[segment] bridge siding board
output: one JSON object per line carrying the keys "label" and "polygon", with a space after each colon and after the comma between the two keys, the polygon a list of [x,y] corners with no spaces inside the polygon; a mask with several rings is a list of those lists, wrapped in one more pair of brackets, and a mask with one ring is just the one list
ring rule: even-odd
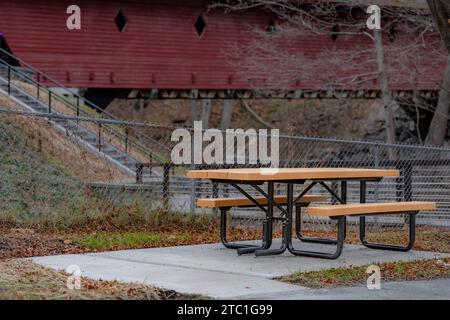
{"label": "bridge siding board", "polygon": [[[115,0],[80,0],[76,2],[81,8],[82,30],[68,31],[66,27],[66,7],[71,3],[55,0],[25,0],[4,2],[0,4],[2,15],[0,27],[14,53],[28,62],[43,70],[67,86],[73,87],[124,88],[150,88],[186,90],[191,89],[251,89],[250,85],[237,75],[225,56],[232,43],[248,43],[252,36],[248,31],[248,25],[264,27],[270,19],[270,14],[259,11],[250,11],[228,14],[216,11],[206,13],[207,2],[202,0],[186,1],[171,0],[165,1],[149,0],[139,0],[127,2]],[[306,54],[314,56],[326,48],[330,49],[334,45],[329,36],[316,39],[301,39],[293,45]],[[433,73],[426,72],[428,77],[419,77],[414,87],[419,90],[439,90],[440,69],[438,65]],[[337,40],[337,46],[343,48],[357,45],[370,46],[369,39],[354,38],[347,36]],[[129,20],[123,33],[119,33],[113,19],[120,8]],[[199,38],[194,28],[195,21],[202,13],[207,24],[203,37]],[[393,84],[394,90],[411,90],[411,84]],[[302,89],[315,89],[318,84],[312,81],[300,84]],[[364,87],[347,89],[378,89],[377,83],[366,83]],[[429,53],[425,47],[424,58]]]}

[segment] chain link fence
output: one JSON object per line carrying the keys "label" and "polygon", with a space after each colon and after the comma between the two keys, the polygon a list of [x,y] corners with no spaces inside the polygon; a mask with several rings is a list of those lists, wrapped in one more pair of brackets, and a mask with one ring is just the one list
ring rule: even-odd
{"label": "chain link fence", "polygon": [[[312,168],[325,167],[386,168],[399,169],[401,176],[397,178],[385,178],[379,182],[368,182],[367,187],[367,202],[408,201],[436,201],[438,208],[435,212],[422,212],[418,215],[417,220],[419,225],[439,227],[450,227],[450,199],[449,195],[450,187],[450,149],[442,148],[396,144],[390,145],[377,142],[365,141],[356,141],[318,137],[304,137],[280,136],[280,167],[308,167]],[[207,181],[191,180],[178,175],[170,175],[165,183],[169,183],[168,191],[172,196],[171,207],[176,210],[204,212],[205,210],[195,208],[196,199],[212,197],[238,197],[242,195],[230,186],[221,184],[216,186]],[[406,220],[398,216],[385,216],[368,219],[374,226],[400,227],[404,226]],[[250,223],[263,218],[257,209],[233,209],[234,217],[240,219],[241,223]],[[347,187],[347,202],[359,202],[359,182],[350,182]],[[329,228],[331,224],[330,219],[305,217],[311,223],[310,227],[322,227]],[[328,203],[333,201],[321,186],[316,186],[310,192],[328,196]],[[340,185],[335,182],[329,182],[332,189],[339,193]],[[277,194],[285,194],[284,186],[277,186],[276,190]],[[213,166],[202,165],[191,167],[197,169],[207,169]],[[252,187],[244,188],[249,194],[257,195]],[[358,224],[358,218],[350,218],[348,222]],[[296,186],[296,192],[300,193],[304,187]],[[234,165],[225,167],[248,167],[248,165]]]}
{"label": "chain link fence", "polygon": [[[212,197],[233,197],[242,195],[228,185],[216,185],[204,180],[193,180],[186,177],[187,170],[226,167],[246,167],[250,165],[175,165],[170,160],[170,152],[158,150],[159,160],[143,158],[126,145],[126,141],[110,134],[103,124],[109,120],[96,117],[75,117],[62,114],[41,114],[11,107],[0,106],[1,150],[0,172],[2,177],[0,196],[2,218],[12,218],[20,220],[47,218],[55,220],[77,219],[77,215],[100,216],[112,208],[118,212],[123,208],[144,215],[155,211],[210,214],[215,211],[195,207],[197,199]],[[437,202],[438,210],[431,212],[421,212],[417,218],[418,225],[442,228],[450,227],[450,149],[444,148],[397,144],[391,145],[370,141],[354,141],[330,138],[297,136],[280,136],[279,142],[280,158],[280,167],[347,167],[370,168],[395,168],[401,170],[400,178],[386,178],[379,182],[370,182],[367,186],[367,202],[424,200]],[[174,128],[154,126],[149,124],[115,121],[113,125],[119,130],[135,126],[149,134],[153,131],[161,143],[165,142],[169,151],[175,143],[169,141]],[[232,209],[233,223],[251,227],[258,226],[263,216],[256,208]],[[369,221],[373,227],[403,227],[406,220],[398,216],[375,217]],[[333,223],[328,219],[306,217],[306,228],[331,230]],[[347,202],[359,202],[359,182],[349,182],[347,189]],[[115,148],[131,157],[119,160],[106,150]],[[319,186],[315,186],[311,192],[328,196],[329,202],[333,199]],[[91,135],[79,135],[85,127],[96,133],[94,142]],[[330,182],[330,186],[339,193],[340,184]],[[276,186],[276,193],[285,194],[284,186]],[[357,225],[358,220],[349,218],[349,225]],[[243,188],[255,196],[254,190],[249,187]],[[136,135],[134,139],[140,143],[146,143]],[[296,192],[301,192],[303,186],[296,186]]]}

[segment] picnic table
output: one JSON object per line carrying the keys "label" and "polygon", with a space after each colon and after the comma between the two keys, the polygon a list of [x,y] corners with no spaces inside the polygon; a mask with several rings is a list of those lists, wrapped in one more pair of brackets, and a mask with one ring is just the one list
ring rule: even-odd
{"label": "picnic table", "polygon": [[[413,246],[415,237],[415,215],[421,210],[432,210],[436,207],[434,202],[414,202],[366,203],[366,182],[371,181],[377,182],[386,177],[399,177],[399,170],[390,169],[337,168],[243,168],[235,169],[189,170],[187,176],[194,179],[209,179],[214,183],[232,185],[244,198],[216,198],[198,199],[197,206],[219,208],[221,212],[221,236],[223,244],[229,248],[238,249],[238,254],[253,253],[257,256],[280,254],[287,250],[295,255],[335,259],[341,254],[346,234],[346,216],[360,216],[360,237],[363,244],[369,248],[407,251]],[[252,207],[259,207],[266,215],[263,225],[263,237],[261,246],[242,244],[231,244],[226,239],[226,213],[233,207]],[[387,244],[371,243],[365,239],[365,232],[366,226],[365,219],[366,215],[393,214],[409,214],[410,235],[408,246],[399,246]],[[329,239],[307,238],[301,234],[301,208],[307,206],[309,215],[324,216],[337,220],[337,239]],[[294,211],[294,206],[296,213],[296,228],[297,236],[301,241],[336,245],[336,251],[332,253],[300,250],[294,248],[292,240],[292,231]],[[323,187],[339,205],[308,207],[311,203],[324,201],[323,196],[313,195],[308,194],[315,185]],[[359,204],[347,204],[347,181],[360,181],[360,198]],[[276,219],[282,221],[282,243],[280,248],[271,249],[273,234],[273,224]],[[274,196],[274,184],[286,186],[286,195],[280,196]],[[251,196],[241,185],[251,186],[260,196]],[[340,182],[340,195],[329,185],[329,181]],[[294,185],[305,185],[302,192],[297,195],[294,194]],[[274,208],[280,209],[281,217],[274,217]],[[267,184],[267,191],[262,188],[263,184]]]}

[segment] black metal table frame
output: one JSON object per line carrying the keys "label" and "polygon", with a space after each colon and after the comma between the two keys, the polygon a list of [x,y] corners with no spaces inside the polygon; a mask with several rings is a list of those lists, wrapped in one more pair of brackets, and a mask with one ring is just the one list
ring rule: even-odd
{"label": "black metal table frame", "polygon": [[[225,180],[213,179],[212,183],[224,183],[229,184],[242,194],[265,213],[266,217],[263,223],[263,238],[261,246],[247,245],[228,246],[237,249],[238,254],[253,253],[257,256],[263,256],[281,254],[287,250],[295,255],[334,259],[338,257],[341,253],[346,235],[346,217],[343,216],[331,218],[337,220],[337,239],[330,239],[310,238],[304,237],[301,233],[301,206],[296,203],[315,186],[319,184],[336,200],[343,205],[347,202],[347,181],[360,181],[360,203],[365,203],[367,190],[366,183],[369,181],[379,182],[383,177],[371,178],[326,179],[304,180],[246,181],[236,180]],[[360,239],[363,245],[371,248],[401,251],[408,251],[412,246],[414,242],[415,228],[415,214],[418,212],[410,212],[409,224],[410,228],[408,245],[405,247],[368,242],[365,237],[365,216],[360,216]],[[304,242],[308,242],[326,244],[333,244],[337,246],[334,253],[328,253],[313,251],[298,250],[294,248],[292,241],[292,229],[294,204],[296,208],[296,230],[298,238]],[[287,203],[286,208],[274,201],[274,184],[287,184]],[[280,248],[274,249],[270,249],[273,238],[273,224],[274,220],[282,220],[282,243]],[[267,200],[267,205],[263,206],[252,196],[240,187],[241,183],[252,187]],[[341,181],[341,192],[340,196],[331,188],[325,182],[328,181]],[[311,181],[309,185],[294,199],[294,185],[300,184],[303,185],[307,181]],[[273,211],[276,206],[281,212],[282,217],[274,217]],[[267,181],[267,193],[260,187]]]}

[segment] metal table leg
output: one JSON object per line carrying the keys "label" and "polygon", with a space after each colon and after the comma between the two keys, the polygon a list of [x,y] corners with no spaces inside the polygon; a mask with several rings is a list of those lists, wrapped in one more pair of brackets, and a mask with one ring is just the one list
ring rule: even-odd
{"label": "metal table leg", "polygon": [[[337,240],[327,239],[310,238],[306,238],[302,237],[301,232],[301,210],[299,206],[297,206],[296,215],[296,227],[297,236],[299,236],[299,239],[305,242],[319,243],[326,244],[336,244],[336,249],[334,253],[330,253],[314,251],[299,250],[295,249],[292,242],[292,238],[289,231],[288,246],[288,250],[293,254],[299,256],[318,257],[316,258],[334,259],[338,258],[341,254],[343,249],[344,242],[346,235],[346,216],[336,217],[337,221]],[[338,199],[342,203],[346,203],[347,193],[347,181],[342,181],[341,186],[341,197],[339,198],[336,194],[332,193],[332,195]],[[287,219],[289,223],[288,229],[292,230],[292,208],[288,208],[288,212],[290,212],[290,218]],[[326,188],[327,190],[330,188]]]}
{"label": "metal table leg", "polygon": [[[409,238],[407,246],[390,245],[392,244],[373,243],[366,241],[366,217],[362,216],[360,218],[359,233],[360,239],[363,245],[369,248],[376,249],[388,250],[397,251],[401,251],[405,252],[410,250],[414,246],[415,240],[415,219],[417,212],[409,213]],[[365,204],[366,200],[366,181],[361,181],[360,188],[360,202]]]}
{"label": "metal table leg", "polygon": [[268,182],[268,197],[269,195],[268,203],[266,211],[266,218],[263,225],[263,241],[261,246],[257,247],[239,248],[237,251],[238,255],[253,253],[259,250],[266,250],[270,248],[272,244],[273,230],[273,204],[274,186],[274,182]]}
{"label": "metal table leg", "polygon": [[296,234],[298,239],[303,242],[313,243],[328,244],[337,244],[337,240],[333,239],[326,239],[311,237],[307,237],[303,236],[301,227],[302,223],[302,216],[301,212],[302,208],[302,205],[298,204],[297,203],[295,210],[296,211],[295,228]]}
{"label": "metal table leg", "polygon": [[314,251],[298,250],[294,248],[292,243],[292,239],[289,239],[288,250],[293,254],[299,256],[304,256],[321,258],[330,259],[335,259],[339,257],[342,252],[343,247],[344,243],[345,233],[345,217],[337,217],[338,223],[337,230],[337,234],[336,249],[334,253],[329,253]]}
{"label": "metal table leg", "polygon": [[[287,187],[287,205],[286,216],[283,221],[282,240],[282,244],[280,248],[276,249],[260,249],[255,251],[255,255],[258,256],[276,255],[281,254],[286,251],[288,244],[289,240],[287,239],[291,238],[291,225],[289,220],[292,220],[293,200],[293,184],[288,182]],[[268,208],[273,222],[273,185],[269,190],[269,197]]]}

